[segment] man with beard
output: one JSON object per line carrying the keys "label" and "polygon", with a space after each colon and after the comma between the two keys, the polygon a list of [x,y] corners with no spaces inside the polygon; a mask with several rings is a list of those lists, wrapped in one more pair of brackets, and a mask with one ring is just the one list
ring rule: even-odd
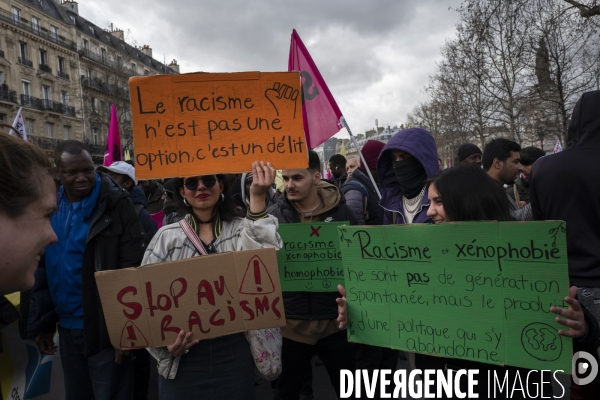
{"label": "man with beard", "polygon": [[524,171],[520,173],[516,180],[514,185],[507,188],[506,193],[518,204],[523,201],[526,204],[530,202],[529,187],[529,179],[533,165],[537,160],[545,155],[544,151],[536,147],[530,146],[520,150],[521,162]]}
{"label": "man with beard", "polygon": [[[287,324],[282,330],[283,339],[282,358],[282,372],[276,384],[277,399],[298,399],[303,383],[310,373],[312,356],[316,354],[326,367],[332,386],[340,397],[340,369],[353,369],[353,356],[348,343],[346,331],[339,329],[336,320],[338,315],[336,299],[340,295],[333,291],[325,293],[295,292],[283,292],[283,298]],[[353,226],[358,221],[351,209],[346,205],[343,197],[336,186],[321,180],[320,163],[317,153],[309,150],[309,168],[283,170],[282,175],[285,187],[284,193],[278,198],[278,202],[268,208],[268,213],[276,217],[280,223],[320,222],[349,221]]]}
{"label": "man with beard", "polygon": [[[489,142],[485,147],[482,158],[482,165],[487,174],[493,179],[502,187],[513,184],[518,175],[523,171],[523,167],[521,163],[520,152],[521,148],[519,144],[513,141],[502,138],[498,138]],[[510,210],[511,214],[515,219],[523,221],[532,219],[531,209],[531,205],[526,205],[522,208],[507,194],[510,204]]]}

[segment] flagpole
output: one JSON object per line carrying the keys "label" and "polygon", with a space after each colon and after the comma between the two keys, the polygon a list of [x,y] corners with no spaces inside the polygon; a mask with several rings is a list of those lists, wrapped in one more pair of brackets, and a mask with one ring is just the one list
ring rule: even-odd
{"label": "flagpole", "polygon": [[368,166],[359,147],[357,142],[350,129],[346,122],[345,118],[343,116],[340,118],[340,122],[343,127],[345,127],[350,136],[352,142],[357,150],[360,157],[362,163],[365,167],[365,169],[371,181],[380,200],[381,200],[381,194]]}

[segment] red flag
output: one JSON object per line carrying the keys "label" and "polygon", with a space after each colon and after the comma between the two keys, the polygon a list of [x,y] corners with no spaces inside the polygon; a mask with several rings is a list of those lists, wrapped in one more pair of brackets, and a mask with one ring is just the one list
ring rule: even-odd
{"label": "red flag", "polygon": [[293,30],[291,37],[288,71],[301,71],[303,95],[303,105],[302,110],[307,144],[309,149],[315,148],[337,133],[342,127],[340,120],[342,114],[339,108],[310,55],[296,31]]}
{"label": "red flag", "polygon": [[110,166],[114,162],[118,161],[122,161],[122,153],[119,129],[117,117],[115,104],[112,104],[111,110],[111,114],[108,133],[107,140],[107,146],[104,157],[104,166]]}

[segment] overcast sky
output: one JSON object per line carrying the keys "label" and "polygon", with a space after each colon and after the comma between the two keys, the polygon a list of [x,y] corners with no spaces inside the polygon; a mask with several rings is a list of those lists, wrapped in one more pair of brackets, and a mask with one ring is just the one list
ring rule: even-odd
{"label": "overcast sky", "polygon": [[[460,0],[441,1],[433,0],[268,0],[162,0],[105,0],[79,2],[79,14],[104,29],[112,24],[126,32],[130,30],[128,42],[133,38],[138,45],[148,44],[153,50],[153,57],[161,61],[176,59],[182,72],[287,71],[291,29],[296,29],[309,51],[355,135],[375,127],[375,119],[383,126],[405,123],[408,111],[425,98],[423,90],[440,57],[440,49],[447,39],[454,36],[457,14],[454,8],[460,5]],[[337,136],[345,137],[344,131]]]}

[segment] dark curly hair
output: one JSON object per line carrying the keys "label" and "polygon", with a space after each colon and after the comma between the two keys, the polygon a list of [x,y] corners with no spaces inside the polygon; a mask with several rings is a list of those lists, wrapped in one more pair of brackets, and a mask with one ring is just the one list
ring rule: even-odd
{"label": "dark curly hair", "polygon": [[[235,211],[235,206],[231,201],[231,197],[229,184],[224,174],[217,174],[216,177],[223,187],[224,200],[219,199],[215,206],[216,212],[220,217],[222,221],[232,221],[238,217]],[[175,185],[176,190],[174,191],[175,201],[181,215],[192,214],[192,209],[183,202],[183,198],[180,193],[180,188],[184,188],[184,178],[176,178]]]}

